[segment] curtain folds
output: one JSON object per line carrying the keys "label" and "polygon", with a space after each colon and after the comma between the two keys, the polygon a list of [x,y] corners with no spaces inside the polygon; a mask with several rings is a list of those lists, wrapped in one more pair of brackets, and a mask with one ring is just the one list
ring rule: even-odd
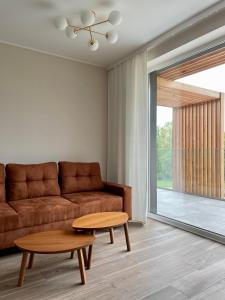
{"label": "curtain folds", "polygon": [[109,71],[108,84],[108,151],[107,174],[107,180],[129,185],[132,186],[133,212],[133,220],[138,221],[145,222],[147,214],[148,186],[147,187],[148,177],[148,96],[147,63],[147,53],[146,51],[122,63]]}

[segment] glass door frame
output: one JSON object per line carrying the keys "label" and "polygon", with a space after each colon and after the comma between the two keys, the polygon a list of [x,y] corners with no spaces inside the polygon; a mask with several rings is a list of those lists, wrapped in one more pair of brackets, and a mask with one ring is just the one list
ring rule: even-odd
{"label": "glass door frame", "polygon": [[184,59],[182,59],[173,64],[169,65],[168,62],[166,67],[153,71],[148,74],[149,84],[149,131],[150,137],[148,147],[150,151],[149,158],[149,187],[148,192],[149,196],[148,207],[148,217],[168,224],[204,237],[215,241],[220,243],[225,244],[225,235],[223,235],[200,228],[165,216],[159,215],[157,212],[157,148],[156,150],[157,145],[156,141],[157,131],[157,76],[163,71],[172,67],[188,61],[192,59],[200,57],[203,55],[225,47],[225,42],[218,45],[210,48],[200,52],[194,55],[191,55]]}

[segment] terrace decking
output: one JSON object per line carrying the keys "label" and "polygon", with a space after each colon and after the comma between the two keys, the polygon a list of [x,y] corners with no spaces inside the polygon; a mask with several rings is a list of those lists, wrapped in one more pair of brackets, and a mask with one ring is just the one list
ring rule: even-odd
{"label": "terrace decking", "polygon": [[198,227],[220,234],[225,235],[225,201],[201,197],[195,195],[191,195],[164,189],[157,189],[157,198],[158,214],[164,216]]}

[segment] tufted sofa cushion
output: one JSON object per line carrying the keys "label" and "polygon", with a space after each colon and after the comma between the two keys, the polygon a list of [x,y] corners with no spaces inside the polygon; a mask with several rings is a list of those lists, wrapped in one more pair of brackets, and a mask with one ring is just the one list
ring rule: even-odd
{"label": "tufted sofa cushion", "polygon": [[31,198],[49,196],[60,196],[60,190],[58,182],[57,164],[53,162],[48,163],[36,164],[25,165],[21,164],[8,164],[6,167],[6,186],[7,200],[12,201]]}
{"label": "tufted sofa cushion", "polygon": [[4,165],[2,164],[0,164],[0,202],[5,202],[5,182],[4,169]]}
{"label": "tufted sofa cushion", "polygon": [[99,163],[86,163],[66,162],[59,162],[59,174],[62,194],[74,193],[79,192],[87,191],[100,190],[104,187],[101,177],[100,167]]}

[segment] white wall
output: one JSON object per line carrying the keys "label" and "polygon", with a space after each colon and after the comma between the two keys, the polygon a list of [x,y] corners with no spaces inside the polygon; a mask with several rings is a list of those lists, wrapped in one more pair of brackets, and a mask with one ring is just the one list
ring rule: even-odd
{"label": "white wall", "polygon": [[67,160],[78,161],[100,161],[103,176],[106,172],[107,113],[107,74],[105,70],[97,67],[68,60],[0,43],[0,162],[33,163],[37,162]]}

